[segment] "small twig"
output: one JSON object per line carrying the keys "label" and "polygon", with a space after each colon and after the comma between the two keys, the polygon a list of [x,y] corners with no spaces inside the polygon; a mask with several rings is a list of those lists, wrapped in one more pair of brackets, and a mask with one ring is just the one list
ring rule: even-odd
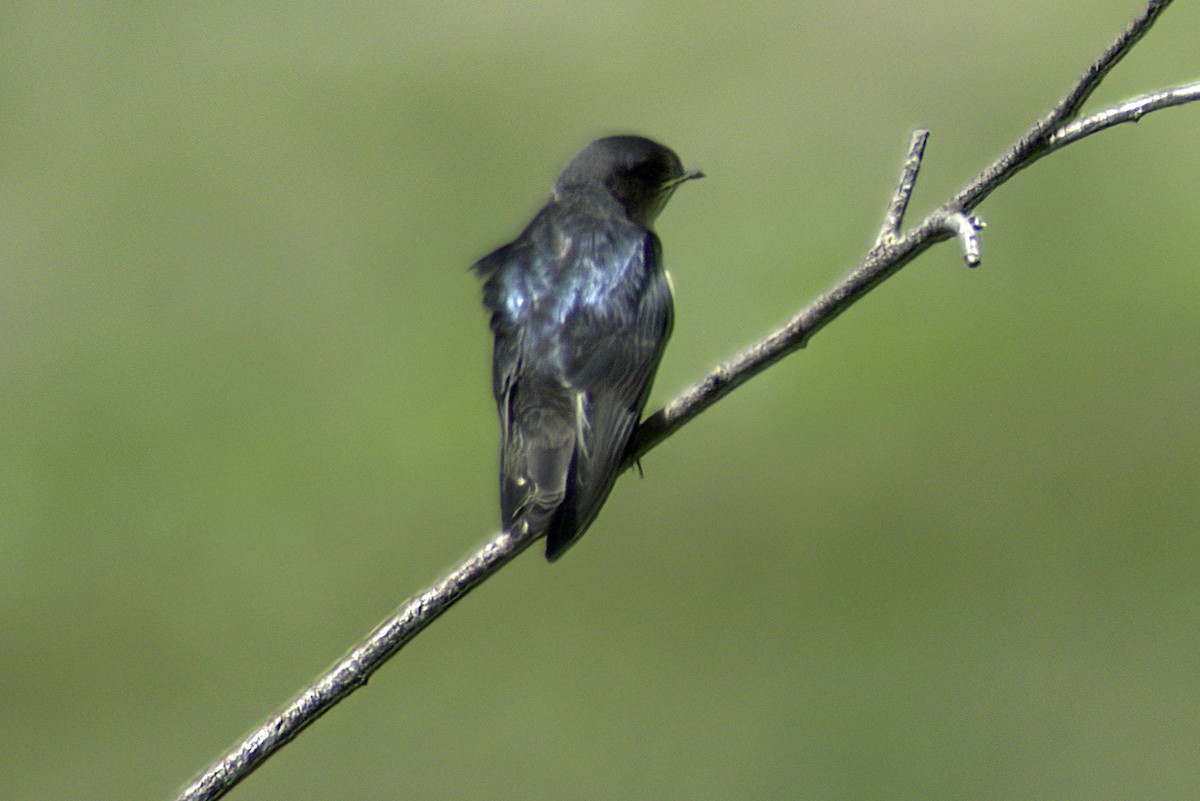
{"label": "small twig", "polygon": [[922,162],[925,148],[930,132],[923,129],[916,129],[911,136],[907,155],[903,163],[899,180],[885,214],[881,228],[875,242],[876,249],[888,246],[899,236],[901,225],[914,189]]}
{"label": "small twig", "polygon": [[[641,424],[625,457],[626,468],[701,412],[770,365],[803,346],[816,333],[873,288],[937,242],[959,237],[967,264],[978,264],[980,222],[969,214],[991,192],[1041,156],[1118,123],[1135,120],[1149,112],[1200,99],[1200,83],[1143,96],[1074,123],[1069,122],[1102,79],[1151,26],[1171,0],[1151,0],[1143,12],[1088,69],[1056,107],[949,201],[903,235],[898,234],[921,162],[926,134],[918,130],[912,137],[898,187],[891,199],[875,246],[851,273],[803,309],[781,328],[723,364]],[[211,801],[222,796],[317,718],[358,687],[418,633],[472,589],[533,543],[502,532],[428,589],[405,604],[309,688],[204,771],[177,796],[178,801]]]}
{"label": "small twig", "polygon": [[1092,134],[1122,123],[1137,122],[1149,112],[1200,100],[1200,82],[1198,82],[1140,96],[1119,105],[1071,122],[1060,127],[1047,140],[1047,152],[1052,151]]}

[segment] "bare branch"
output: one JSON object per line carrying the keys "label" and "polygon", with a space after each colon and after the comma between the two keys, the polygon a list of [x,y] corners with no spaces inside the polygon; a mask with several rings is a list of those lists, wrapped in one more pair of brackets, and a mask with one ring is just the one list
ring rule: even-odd
{"label": "bare branch", "polygon": [[1171,4],[1172,0],[1150,0],[1141,15],[1133,20],[1127,27],[1088,68],[1074,87],[1056,106],[1047,119],[1055,121],[1052,125],[1075,117],[1086,101],[1111,70],[1149,30],[1161,13]]}
{"label": "bare branch", "polygon": [[[963,188],[951,200],[930,214],[904,235],[881,248],[878,244],[850,274],[787,322],[784,326],[712,371],[661,410],[644,420],[636,433],[626,460],[638,459],[695,416],[776,361],[804,346],[810,337],[873,288],[936,243],[960,234],[960,229],[947,223],[956,214],[965,214],[1015,174],[1044,155],[1063,146],[1050,143],[1055,133],[1068,124],[1068,120],[1107,74],[1153,24],[1171,0],[1152,0],[1130,26],[1108,46],[1050,113],[1038,121],[1014,144]],[[974,234],[964,239],[964,258],[970,265],[972,256],[979,257],[978,226]],[[1197,99],[1193,95],[1173,103],[1140,106],[1140,114]],[[1072,142],[1104,128],[1098,127],[1073,136]],[[890,224],[891,208],[883,226]],[[1094,116],[1109,115],[1112,110]]]}
{"label": "bare branch", "polygon": [[[1001,184],[1040,157],[1113,125],[1135,120],[1152,111],[1200,99],[1200,83],[1149,94],[1075,122],[1071,122],[1093,90],[1156,20],[1171,0],[1151,0],[1138,18],[1104,51],[1049,114],[1032,126],[1017,142],[947,202],[901,236],[900,227],[920,168],[928,133],[918,130],[911,138],[906,159],[874,247],[854,270],[770,335],[721,365],[642,423],[625,457],[626,468],[722,397],[785,356],[804,346],[809,338],[873,288],[936,243],[958,237],[968,266],[980,263],[979,220],[968,213]],[[211,801],[220,797],[335,704],[368,681],[369,677],[403,646],[462,597],[529,546],[534,539],[501,533],[382,623],[317,681],[204,771],[178,794],[177,801]]]}
{"label": "bare branch", "polygon": [[892,244],[900,233],[900,228],[918,176],[929,135],[927,130],[917,129],[912,134],[907,155],[903,163],[900,178],[887,210],[880,230],[875,243],[875,248],[881,248]]}
{"label": "bare branch", "polygon": [[1047,115],[1032,126],[1015,144],[962,189],[945,207],[961,211],[971,211],[993,191],[1017,173],[1050,151],[1046,148],[1046,142],[1053,132],[1076,116],[1082,105],[1111,70],[1148,31],[1173,0],[1150,0],[1145,8],[1085,71],[1070,90]]}
{"label": "bare branch", "polygon": [[503,531],[428,589],[408,601],[318,679],[196,778],[176,796],[179,801],[196,801],[220,798],[273,754],[340,701],[367,682],[370,676],[401,648],[475,586],[525,550],[537,538],[511,536]]}
{"label": "bare branch", "polygon": [[1200,99],[1200,81],[1166,90],[1147,94],[1127,101],[1119,105],[1071,122],[1062,126],[1053,133],[1047,141],[1047,151],[1052,151],[1092,134],[1125,122],[1137,122],[1146,114],[1156,110],[1184,104]]}

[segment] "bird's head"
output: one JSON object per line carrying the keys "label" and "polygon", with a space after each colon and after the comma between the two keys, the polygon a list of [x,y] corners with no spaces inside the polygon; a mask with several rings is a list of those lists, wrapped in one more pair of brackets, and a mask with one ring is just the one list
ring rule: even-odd
{"label": "bird's head", "polygon": [[671,149],[643,137],[623,135],[603,138],[590,143],[570,162],[556,182],[554,192],[557,198],[573,190],[591,190],[602,188],[623,207],[631,219],[647,228],[651,226],[677,187],[685,181],[703,177],[701,171],[686,171],[679,158]]}

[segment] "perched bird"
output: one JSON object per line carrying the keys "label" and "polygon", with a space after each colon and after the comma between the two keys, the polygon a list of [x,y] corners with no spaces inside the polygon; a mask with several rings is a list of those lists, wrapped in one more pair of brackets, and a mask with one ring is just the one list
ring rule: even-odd
{"label": "perched bird", "polygon": [[658,143],[633,135],[599,139],[580,151],[558,178],[548,201],[517,239],[479,260],[473,269],[485,280],[483,294],[494,334],[493,387],[500,421],[500,502],[504,529],[515,534],[546,534],[546,559],[555,560],[585,532],[611,490],[648,397],[651,383],[672,327],[673,309],[669,279],[662,265],[661,242],[650,226],[682,182],[703,176],[699,171],[685,171],[676,153]]}

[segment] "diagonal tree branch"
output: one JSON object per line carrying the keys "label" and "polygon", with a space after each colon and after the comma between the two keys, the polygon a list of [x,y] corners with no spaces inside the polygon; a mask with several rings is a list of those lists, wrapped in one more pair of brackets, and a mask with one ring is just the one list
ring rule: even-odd
{"label": "diagonal tree branch", "polygon": [[1008,150],[986,168],[951,200],[946,207],[967,211],[972,210],[993,191],[1020,171],[1051,151],[1046,145],[1048,138],[1062,125],[1075,117],[1083,104],[1113,68],[1148,31],[1172,0],[1150,0],[1143,10],[1085,71],[1069,91],[1050,112],[1036,123]]}
{"label": "diagonal tree branch", "polygon": [[[978,233],[984,224],[969,213],[996,188],[1044,155],[1119,123],[1136,121],[1149,112],[1200,100],[1200,82],[1148,94],[1078,120],[1080,107],[1108,73],[1150,28],[1171,0],[1152,0],[1130,26],[1096,59],[1048,115],[1037,121],[1020,139],[948,201],[901,235],[903,218],[921,166],[928,132],[914,131],[902,170],[874,247],[848,275],[764,339],[732,357],[642,423],[625,457],[626,468],[727,394],[784,357],[802,347],[817,332],[871,290],[937,242],[959,238],[967,265],[976,266],[981,258]],[[285,744],[360,686],[395,653],[472,589],[530,546],[535,538],[502,532],[423,592],[409,600],[316,681],[181,790],[176,801],[210,801],[221,797]]]}

